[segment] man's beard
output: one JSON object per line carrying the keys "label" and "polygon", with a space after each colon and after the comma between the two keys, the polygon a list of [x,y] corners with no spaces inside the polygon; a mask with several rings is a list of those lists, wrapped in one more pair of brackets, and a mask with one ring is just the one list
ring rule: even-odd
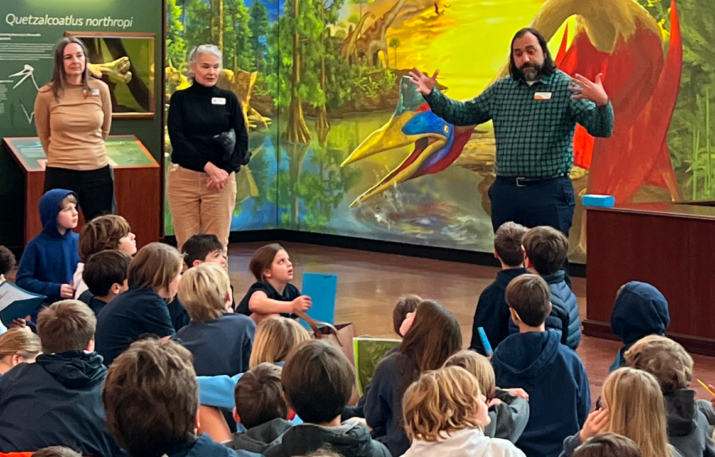
{"label": "man's beard", "polygon": [[543,68],[543,64],[539,65],[533,63],[524,64],[524,65],[518,70],[524,80],[530,82],[538,80],[542,75]]}

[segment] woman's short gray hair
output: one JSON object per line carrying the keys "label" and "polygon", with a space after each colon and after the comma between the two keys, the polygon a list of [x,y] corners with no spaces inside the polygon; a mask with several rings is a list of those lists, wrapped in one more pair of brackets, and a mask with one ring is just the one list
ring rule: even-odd
{"label": "woman's short gray hair", "polygon": [[[189,68],[194,64],[197,63],[201,55],[206,54],[211,54],[217,57],[219,60],[220,66],[222,61],[222,53],[220,49],[215,45],[209,44],[204,44],[195,47],[190,50],[188,57]],[[189,69],[188,76],[193,81],[193,72]]]}

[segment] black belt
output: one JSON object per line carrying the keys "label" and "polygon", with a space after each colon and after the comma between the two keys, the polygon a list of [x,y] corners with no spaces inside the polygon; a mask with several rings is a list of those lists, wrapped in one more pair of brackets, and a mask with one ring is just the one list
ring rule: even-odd
{"label": "black belt", "polygon": [[553,177],[541,178],[520,177],[512,176],[497,176],[497,180],[501,182],[507,183],[514,184],[518,187],[526,187],[531,185],[535,185],[549,181],[562,178],[568,176],[568,173],[562,173]]}

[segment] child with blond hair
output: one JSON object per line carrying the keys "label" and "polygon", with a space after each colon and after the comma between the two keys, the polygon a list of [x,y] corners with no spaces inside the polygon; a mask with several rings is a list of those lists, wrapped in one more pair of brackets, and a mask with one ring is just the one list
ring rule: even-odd
{"label": "child with blond hair", "polygon": [[528,394],[522,389],[501,389],[496,387],[494,371],[489,360],[482,355],[470,350],[462,350],[451,356],[446,362],[444,366],[458,366],[464,368],[477,379],[481,392],[486,398],[490,421],[484,428],[484,434],[489,437],[506,439],[514,443],[519,439],[528,422],[530,410],[528,402]]}
{"label": "child with blond hair", "polygon": [[211,263],[203,263],[189,269],[184,273],[178,289],[178,297],[190,316],[190,324],[180,329],[177,335],[193,356],[194,368],[198,376],[208,376],[225,375],[232,376],[248,371],[256,326],[253,320],[243,314],[234,314],[231,308],[232,296],[228,274],[221,266]]}
{"label": "child with blond hair", "polygon": [[456,457],[478,456],[482,457],[503,456],[524,456],[524,453],[507,440],[485,436],[483,429],[490,421],[486,399],[480,389],[477,379],[465,369],[454,365],[437,370],[425,372],[406,391],[403,400],[403,419],[405,430],[412,444],[403,457],[416,457],[440,455]]}
{"label": "child with blond hair", "polygon": [[715,456],[715,449],[710,435],[707,415],[701,411],[702,405],[712,412],[712,405],[706,401],[698,402],[695,398],[695,391],[689,388],[692,381],[693,367],[693,359],[680,344],[668,338],[657,335],[650,335],[636,342],[625,354],[625,363],[629,367],[645,371],[653,375],[659,383],[665,400],[668,440],[684,457]]}
{"label": "child with blond hair", "polygon": [[612,432],[629,438],[637,444],[643,457],[680,457],[678,451],[668,443],[664,400],[658,382],[653,375],[644,371],[630,368],[620,368],[610,374],[604,382],[601,400],[603,406],[589,415],[581,431],[575,435],[566,439],[563,444],[564,450],[560,457],[570,457],[575,453],[575,449],[590,438],[605,432]]}

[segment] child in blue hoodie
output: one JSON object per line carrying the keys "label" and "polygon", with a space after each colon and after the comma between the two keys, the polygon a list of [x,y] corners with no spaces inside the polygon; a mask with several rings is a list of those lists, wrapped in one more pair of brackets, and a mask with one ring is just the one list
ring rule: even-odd
{"label": "child in blue hoodie", "polygon": [[611,371],[626,365],[624,356],[627,350],[636,342],[645,336],[652,335],[665,336],[665,331],[670,321],[668,302],[658,289],[647,283],[633,281],[626,284],[619,289],[614,306],[611,313],[611,328],[614,334],[620,337],[624,345],[620,350],[610,370]]}
{"label": "child in blue hoodie", "polygon": [[50,303],[63,299],[73,298],[74,290],[71,284],[73,275],[79,262],[78,243],[78,235],[72,231],[77,226],[78,218],[77,198],[76,194],[70,191],[61,189],[53,189],[43,195],[39,203],[40,215],[43,226],[42,232],[28,242],[20,262],[16,279],[16,284],[25,290],[46,296]]}
{"label": "child in blue hoodie", "polygon": [[552,457],[560,454],[564,439],[578,432],[584,424],[590,409],[590,390],[586,371],[578,355],[568,347],[560,343],[561,335],[556,331],[545,327],[546,318],[551,313],[550,292],[545,280],[536,275],[526,274],[513,279],[506,291],[506,300],[509,305],[512,319],[518,326],[520,333],[510,335],[495,350],[492,359],[497,385],[503,388],[522,388],[529,393],[530,416],[526,427],[515,445],[529,457]]}
{"label": "child in blue hoodie", "polygon": [[[545,323],[547,329],[554,329],[561,333],[560,342],[574,350],[579,346],[582,335],[577,298],[566,281],[565,272],[561,269],[567,258],[569,246],[568,239],[559,231],[549,226],[541,226],[530,229],[523,237],[523,244],[526,256],[525,262],[527,269],[540,275],[546,282],[550,291],[550,298],[552,309]],[[510,333],[515,333],[518,329],[511,323]]]}
{"label": "child in blue hoodie", "polygon": [[495,281],[481,293],[475,313],[470,348],[483,355],[488,355],[484,348],[478,330],[482,326],[492,347],[495,347],[509,335],[509,325],[510,319],[509,308],[505,300],[505,290],[511,280],[519,275],[528,273],[524,266],[525,258],[522,246],[522,239],[527,230],[524,226],[511,222],[506,222],[499,227],[495,234],[494,247],[495,245],[494,256],[500,261],[502,269],[498,273]]}

